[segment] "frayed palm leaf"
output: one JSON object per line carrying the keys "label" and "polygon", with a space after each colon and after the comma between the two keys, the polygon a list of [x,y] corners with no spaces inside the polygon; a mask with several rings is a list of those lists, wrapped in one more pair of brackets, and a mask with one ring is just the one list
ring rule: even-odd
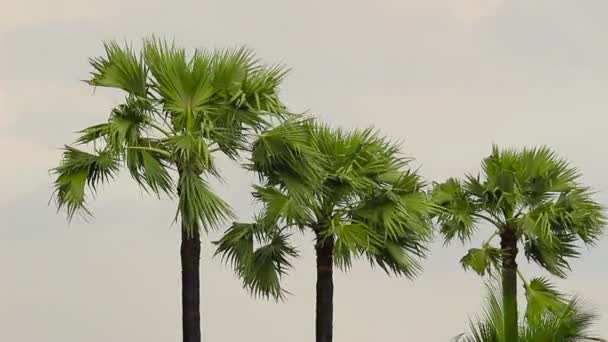
{"label": "frayed palm leaf", "polygon": [[[540,301],[529,297],[528,308],[528,314],[521,318],[519,333],[519,342],[564,342],[607,341],[593,334],[592,327],[598,320],[598,316],[578,297],[573,297],[567,301],[562,295],[557,292],[553,286],[544,279],[536,279],[537,285],[532,286],[545,293],[544,299]],[[492,285],[488,285],[488,293],[483,315],[477,319],[469,322],[469,332],[461,334],[454,338],[453,342],[506,342],[504,331],[504,315],[502,307],[502,300],[499,287]],[[530,315],[532,310],[535,315]]]}

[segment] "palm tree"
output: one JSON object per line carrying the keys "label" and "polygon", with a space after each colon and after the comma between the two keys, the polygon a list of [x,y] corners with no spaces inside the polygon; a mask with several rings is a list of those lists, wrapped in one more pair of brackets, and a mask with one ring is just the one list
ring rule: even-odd
{"label": "palm tree", "polygon": [[[595,313],[586,308],[585,304],[577,297],[573,297],[567,300],[559,293],[543,278],[533,280],[542,284],[549,291],[543,294],[537,293],[538,297],[531,298],[527,307],[527,315],[520,320],[519,329],[520,342],[573,342],[596,341],[607,341],[593,335],[590,328],[598,318]],[[455,338],[453,342],[508,342],[505,332],[504,315],[500,291],[496,286],[488,286],[488,295],[483,316],[479,319],[469,322],[470,333],[461,334]]]}
{"label": "palm tree", "polygon": [[[491,155],[482,162],[483,173],[481,177],[468,175],[465,180],[450,179],[434,187],[433,200],[444,209],[437,217],[441,231],[448,243],[456,238],[464,242],[472,237],[482,222],[490,225],[494,230],[480,248],[473,248],[460,260],[465,269],[471,268],[481,275],[498,268],[502,274],[502,295],[505,325],[505,336],[508,342],[517,342],[517,265],[518,247],[521,242],[526,257],[556,275],[564,278],[569,267],[568,259],[578,256],[577,243],[593,244],[601,234],[606,222],[602,207],[593,200],[590,189],[580,184],[580,173],[566,161],[560,158],[551,150],[545,147],[516,150],[500,150],[494,145]],[[496,237],[500,237],[500,248],[494,246],[491,241]]]}
{"label": "palm tree", "polygon": [[214,228],[234,216],[230,206],[214,193],[208,182],[210,178],[219,176],[213,159],[219,152],[235,160],[248,142],[248,136],[268,126],[268,121],[274,116],[279,116],[286,111],[278,97],[278,88],[286,72],[281,67],[268,67],[259,63],[249,49],[235,49],[219,51],[195,50],[192,55],[186,56],[186,50],[156,39],[144,40],[144,47],[140,53],[112,42],[105,44],[105,56],[90,60],[93,70],[89,85],[119,89],[127,93],[124,102],[113,109],[107,122],[85,128],[75,143],[92,145],[90,152],[66,145],[61,164],[53,170],[56,176],[54,196],[59,209],[66,209],[69,220],[77,213],[91,214],[86,208],[87,190],[94,193],[100,185],[116,177],[121,167],[126,167],[134,181],[151,194],[175,196],[177,200],[176,220],[181,220],[182,303],[183,307],[183,342],[197,342],[201,340],[199,283],[200,231]]}
{"label": "palm tree", "polygon": [[297,250],[288,242],[291,231],[312,232],[315,236],[317,281],[316,290],[316,342],[332,342],[333,326],[333,266],[348,270],[354,258],[364,257],[388,273],[413,277],[422,269],[416,258],[424,256],[431,231],[429,215],[432,207],[425,193],[419,176],[406,168],[408,161],[399,154],[399,148],[370,129],[349,132],[324,126],[309,120],[287,122],[259,136],[253,147],[251,168],[259,177],[261,184],[254,187],[254,195],[263,206],[254,223],[233,225],[217,243],[217,253],[231,263],[247,288],[256,295],[281,299],[286,291],[280,286],[280,277],[291,267],[290,258],[297,256]]}

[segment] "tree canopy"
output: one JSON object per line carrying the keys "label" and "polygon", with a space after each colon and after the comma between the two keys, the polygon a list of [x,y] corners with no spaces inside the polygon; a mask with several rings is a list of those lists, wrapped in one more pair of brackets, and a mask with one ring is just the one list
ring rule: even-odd
{"label": "tree canopy", "polygon": [[308,119],[289,121],[260,135],[253,145],[249,168],[259,176],[260,184],[255,186],[253,194],[263,207],[253,223],[237,223],[232,226],[218,243],[218,253],[231,263],[253,294],[281,298],[284,292],[278,280],[291,265],[289,259],[298,255],[296,248],[289,243],[289,237],[294,231],[312,231],[321,239],[330,238],[334,240],[334,260],[337,266],[348,270],[354,258],[364,257],[388,273],[413,277],[421,270],[418,258],[424,256],[431,235],[430,214],[432,207],[423,188],[424,184],[418,174],[407,167],[409,159],[402,156],[397,145],[371,129],[348,131],[331,128]]}

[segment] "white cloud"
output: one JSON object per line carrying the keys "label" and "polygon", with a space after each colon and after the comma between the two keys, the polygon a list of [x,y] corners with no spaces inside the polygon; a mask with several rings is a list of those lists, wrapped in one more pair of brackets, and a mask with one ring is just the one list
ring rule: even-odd
{"label": "white cloud", "polygon": [[478,19],[490,16],[494,16],[503,4],[504,0],[459,0],[457,1],[448,1],[451,5],[453,14],[459,17],[467,19]]}
{"label": "white cloud", "polygon": [[9,109],[9,107],[7,101],[7,97],[4,93],[0,84],[0,129],[7,127],[10,123],[14,122],[14,113],[12,113]]}
{"label": "white cloud", "polygon": [[22,195],[29,193],[48,181],[48,170],[53,166],[53,162],[58,158],[58,150],[31,143],[25,140],[0,137],[0,163],[1,167],[0,188],[2,191],[2,196],[0,196],[0,203],[5,202],[11,202],[16,200]]}
{"label": "white cloud", "polygon": [[2,3],[2,10],[0,13],[0,27],[7,30],[12,29],[17,29],[25,26],[42,25],[46,25],[68,20],[73,20],[84,21],[88,18],[98,18],[104,11],[104,2],[100,1],[57,0],[51,1],[21,0],[9,0]]}
{"label": "white cloud", "polygon": [[[0,67],[0,199],[3,208],[21,208],[13,223],[1,225],[5,232],[24,231],[33,236],[65,229],[64,217],[44,216],[51,179],[46,172],[60,160],[57,148],[75,138],[73,131],[105,119],[109,109],[118,98],[105,89],[92,90],[77,80],[87,75],[86,57],[101,53],[100,40],[110,38],[136,40],[149,30],[193,45],[218,46],[247,43],[269,61],[283,61],[293,68],[285,89],[290,106],[296,110],[309,108],[334,124],[350,127],[373,124],[391,137],[403,140],[406,154],[414,156],[428,180],[474,172],[493,142],[515,146],[548,142],[582,169],[591,187],[607,190],[608,165],[599,152],[606,142],[605,68],[601,35],[607,29],[597,0],[564,7],[568,0],[506,0],[345,0],[337,1],[226,0],[158,2],[143,1],[7,0],[0,13],[3,52]],[[166,340],[179,336],[179,266],[175,226],[169,230],[175,203],[142,195],[126,176],[120,181],[104,188],[90,205],[97,219],[68,232],[73,240],[39,244],[0,244],[0,269],[8,269],[8,282],[0,282],[0,294],[11,294],[0,310],[0,322],[8,322],[7,339],[16,342],[45,339],[102,341],[131,339]],[[462,251],[455,248],[434,248],[424,274],[412,286],[361,266],[348,276],[336,276],[336,336],[345,341],[367,341],[373,325],[386,341],[410,340],[445,341],[464,328],[463,317],[479,310],[481,280],[460,270],[457,261]],[[276,342],[291,337],[294,342],[310,340],[313,330],[314,280],[311,238],[297,238],[303,254],[287,284],[294,294],[285,305],[250,300],[230,271],[211,258],[211,248],[204,249],[204,308],[206,333],[210,340],[244,340],[253,336]],[[593,255],[585,255],[568,284],[602,307],[608,296],[587,284],[605,284],[605,274],[597,272],[606,256],[605,242]],[[224,168],[227,183],[216,188],[243,216],[251,213],[250,180],[234,167]],[[557,57],[569,60],[575,57],[591,71],[550,63]],[[141,307],[151,305],[134,323],[129,307]],[[104,289],[92,305],[83,300],[92,289]],[[227,329],[230,319],[245,322],[244,329]],[[149,244],[150,235],[166,233],[159,244]],[[141,281],[162,287],[141,293]],[[262,328],[268,321],[282,323],[270,333]],[[459,290],[459,297],[445,291],[446,281]],[[40,323],[41,329],[24,330],[26,322]],[[557,49],[547,49],[547,38],[555,38]],[[606,312],[598,329],[608,332]],[[37,262],[44,272],[31,278]],[[44,189],[25,197],[20,195],[37,188]],[[82,292],[69,288],[84,283]],[[364,293],[373,295],[354,303]],[[48,309],[29,318],[40,307]],[[151,336],[127,336],[143,332]]]}

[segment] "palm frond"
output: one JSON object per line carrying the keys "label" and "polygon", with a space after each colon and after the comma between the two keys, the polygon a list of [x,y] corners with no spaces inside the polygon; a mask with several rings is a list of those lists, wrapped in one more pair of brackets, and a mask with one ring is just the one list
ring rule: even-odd
{"label": "palm frond", "polygon": [[187,58],[185,50],[167,42],[156,39],[147,39],[144,46],[144,55],[154,79],[153,87],[160,97],[164,110],[171,114],[178,131],[185,129],[192,130],[196,123],[201,119],[205,112],[213,109],[213,105],[210,103],[214,90],[212,83],[211,73],[207,71],[210,61],[203,61],[205,55],[197,53],[192,60]]}
{"label": "palm frond", "polygon": [[54,195],[58,209],[60,210],[65,208],[69,220],[79,211],[90,214],[86,207],[86,186],[94,193],[99,185],[105,183],[116,176],[119,166],[119,160],[114,152],[110,150],[105,150],[94,153],[85,152],[66,145],[60,165],[51,171],[56,177],[54,184]]}
{"label": "palm frond", "polygon": [[560,315],[563,310],[565,305],[563,299],[563,295],[559,292],[557,290],[553,284],[551,284],[547,278],[533,278],[530,282],[525,284],[525,288],[527,300],[526,317],[529,323],[534,324],[539,323],[543,318],[547,310],[554,314]]}
{"label": "palm frond", "polygon": [[544,243],[526,234],[524,245],[524,252],[528,260],[533,261],[548,271],[552,274],[562,278],[566,277],[568,271],[570,271],[570,265],[568,259],[574,258],[579,256],[578,247],[575,238],[567,235],[554,238],[551,244]]}
{"label": "palm frond", "polygon": [[279,88],[289,70],[281,65],[274,65],[272,66],[259,66],[254,69],[247,75],[242,84],[240,102],[245,104],[249,110],[267,113],[280,118],[284,118],[287,110],[285,106],[281,101],[279,97]]}
{"label": "palm frond", "polygon": [[471,248],[468,252],[460,261],[465,270],[472,269],[478,274],[483,276],[487,273],[491,275],[493,270],[500,270],[501,253],[500,249],[492,246],[488,243],[486,243],[480,248]]}
{"label": "palm frond", "polygon": [[188,229],[193,229],[200,226],[205,230],[214,229],[230,218],[235,217],[231,207],[212,191],[208,183],[195,172],[190,169],[181,169],[178,185],[178,193],[179,199],[177,216],[181,217],[185,227]]}
{"label": "palm frond", "polygon": [[403,238],[397,241],[391,240],[385,240],[383,244],[370,252],[364,251],[371,265],[379,267],[388,274],[393,274],[399,276],[403,276],[412,279],[419,275],[422,270],[420,259],[425,255],[426,249],[424,246],[424,241],[417,241],[411,238]]}
{"label": "palm frond", "polygon": [[[163,155],[153,150],[139,149],[135,146],[133,146],[125,152],[125,158],[127,166],[133,179],[147,192],[155,194],[159,194],[162,192],[169,195],[173,195],[174,191],[174,186],[172,178],[169,172],[170,166],[169,162],[165,160]],[[146,146],[141,147],[146,148]]]}
{"label": "palm frond", "polygon": [[253,295],[267,298],[271,297],[280,301],[288,293],[281,285],[281,278],[291,266],[290,259],[298,256],[297,250],[288,243],[289,235],[280,230],[263,228],[255,224],[234,223],[220,239],[213,243],[217,245],[216,255],[221,255],[224,261],[230,263],[238,276],[242,279],[244,287],[248,289]]}
{"label": "palm frond", "polygon": [[[527,285],[527,294],[529,302],[527,312],[520,323],[519,342],[567,342],[606,341],[591,332],[592,325],[597,322],[598,316],[576,296],[567,300],[545,278],[536,278]],[[469,332],[461,334],[454,338],[453,342],[506,342],[504,335],[504,313],[502,307],[501,291],[499,286],[490,283],[487,285],[488,293],[484,313],[481,317],[469,322]]]}
{"label": "palm frond", "polygon": [[314,222],[314,214],[310,207],[311,202],[303,202],[301,196],[291,196],[275,187],[271,186],[261,187],[263,186],[254,186],[254,197],[258,199],[264,206],[263,214],[261,217],[261,223],[266,226],[271,226],[283,221],[286,225],[293,226],[311,226]]}
{"label": "palm frond", "polygon": [[467,194],[458,180],[452,178],[444,182],[435,185],[432,192],[432,197],[433,203],[443,209],[437,213],[435,217],[440,226],[440,230],[447,243],[456,238],[463,242],[469,240],[475,232],[477,228],[476,224],[477,222],[475,214],[478,210],[476,203],[468,198]]}
{"label": "palm frond", "polygon": [[143,97],[147,95],[147,78],[148,70],[142,58],[135,53],[130,46],[121,47],[118,43],[112,41],[104,43],[106,57],[90,58],[90,63],[95,71],[91,73],[91,79],[87,82],[91,85],[96,86],[118,88],[136,96]]}
{"label": "palm frond", "polygon": [[265,178],[270,184],[275,185],[281,184],[286,187],[292,185],[291,192],[297,196],[298,189],[313,188],[318,187],[324,174],[323,164],[326,162],[323,155],[311,145],[311,119],[298,118],[289,120],[276,127],[261,134],[253,145],[252,154],[252,163],[250,167],[257,172],[259,176]]}

